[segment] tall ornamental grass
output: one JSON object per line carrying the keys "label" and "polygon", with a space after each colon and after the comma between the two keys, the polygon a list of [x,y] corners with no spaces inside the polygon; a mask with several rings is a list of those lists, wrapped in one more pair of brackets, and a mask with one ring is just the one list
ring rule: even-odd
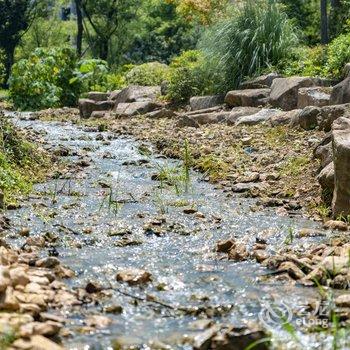
{"label": "tall ornamental grass", "polygon": [[216,90],[223,92],[238,86],[241,81],[248,77],[256,76],[271,66],[277,66],[288,59],[292,49],[297,46],[298,42],[297,30],[284,12],[282,7],[274,0],[247,0],[232,8],[229,16],[208,29],[204,34],[200,42],[200,48],[204,53],[207,64],[207,70],[212,76],[216,84]]}

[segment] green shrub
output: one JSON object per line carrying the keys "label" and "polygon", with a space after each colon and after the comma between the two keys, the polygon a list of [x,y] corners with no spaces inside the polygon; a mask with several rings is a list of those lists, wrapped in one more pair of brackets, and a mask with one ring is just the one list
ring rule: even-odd
{"label": "green shrub", "polygon": [[139,65],[133,67],[125,76],[127,84],[131,85],[152,86],[159,85],[168,78],[169,71],[169,67],[165,64],[157,62],[149,62],[151,63],[146,63]]}
{"label": "green shrub", "polygon": [[70,80],[70,84],[76,83],[80,83],[81,92],[98,91],[104,92],[107,91],[107,75],[109,70],[107,62],[103,60],[95,59],[89,59],[78,62],[77,67],[74,73],[75,77]]}
{"label": "green shrub", "polygon": [[5,57],[4,53],[0,50],[0,84],[1,86],[4,82],[5,78]]}
{"label": "green shrub", "polygon": [[75,52],[69,48],[45,49],[37,48],[28,59],[21,60],[13,66],[11,76],[9,81],[10,89],[10,96],[16,108],[23,110],[34,110],[52,107],[67,106],[75,105],[81,88],[79,80],[72,82],[76,61]]}
{"label": "green shrub", "polygon": [[215,25],[211,27],[205,32],[201,41],[200,46],[204,52],[207,63],[207,69],[213,76],[218,78],[217,88],[219,92],[224,92],[238,86],[241,81],[248,77],[254,76],[259,74],[270,66],[274,66],[289,56],[291,49],[297,45],[298,41],[295,28],[275,0],[248,0],[241,6],[235,6],[229,16]]}
{"label": "green shrub", "polygon": [[186,103],[192,96],[199,95],[205,92],[210,88],[207,84],[207,78],[203,68],[203,57],[200,51],[190,50],[191,51],[186,51],[178,57],[174,58],[170,65],[168,95],[169,99],[175,103]]}
{"label": "green shrub", "polygon": [[329,45],[328,50],[328,56],[327,69],[329,76],[336,77],[340,77],[343,69],[346,63],[350,62],[350,33],[346,33],[348,34],[343,34],[334,39]]}

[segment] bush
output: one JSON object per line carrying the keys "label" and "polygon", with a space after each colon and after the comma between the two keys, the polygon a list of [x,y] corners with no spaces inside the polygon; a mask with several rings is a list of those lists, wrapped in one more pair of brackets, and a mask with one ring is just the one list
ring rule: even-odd
{"label": "bush", "polygon": [[327,67],[328,75],[334,77],[341,77],[343,69],[346,63],[350,62],[350,33],[346,33],[348,34],[343,34],[334,39],[329,45],[328,50],[328,58]]}
{"label": "bush", "polygon": [[0,85],[2,85],[5,81],[4,82],[6,74],[5,71],[5,57],[4,53],[0,50]]}
{"label": "bush", "polygon": [[157,62],[151,62],[135,66],[125,75],[127,84],[131,84],[145,86],[152,86],[159,85],[168,78],[169,71],[169,67],[165,64]]}
{"label": "bush", "polygon": [[187,103],[191,96],[199,95],[209,90],[209,85],[207,85],[207,79],[203,69],[203,57],[200,51],[191,50],[185,52],[181,55],[173,60],[170,65],[168,95],[169,99],[175,103]]}
{"label": "bush", "polygon": [[80,81],[73,81],[76,62],[75,52],[69,48],[47,49],[38,48],[34,52],[28,59],[21,60],[12,67],[12,74],[9,81],[10,89],[10,96],[16,108],[23,110],[34,110],[52,107],[67,106],[75,105],[80,91]]}
{"label": "bush", "polygon": [[248,0],[241,6],[236,6],[232,11],[228,18],[221,21],[217,24],[207,30],[201,40],[200,46],[204,52],[207,63],[207,68],[213,77],[218,77],[217,90],[221,93],[237,87],[241,81],[248,77],[257,75],[270,66],[274,66],[289,56],[291,49],[297,45],[298,41],[295,28],[281,8],[274,0]]}

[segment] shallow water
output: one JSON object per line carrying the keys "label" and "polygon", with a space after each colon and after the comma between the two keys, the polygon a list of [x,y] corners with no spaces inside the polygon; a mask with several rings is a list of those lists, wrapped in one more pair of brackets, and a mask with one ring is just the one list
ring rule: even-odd
{"label": "shallow water", "polygon": [[[145,156],[139,153],[140,144],[131,138],[116,137],[108,133],[102,133],[66,123],[20,120],[15,118],[14,123],[23,129],[29,129],[42,136],[47,148],[64,147],[71,154],[65,159],[70,164],[89,158],[89,167],[72,167],[71,171],[57,179],[36,186],[36,193],[21,209],[8,213],[15,226],[30,227],[31,234],[55,233],[59,238],[54,248],[62,262],[77,272],[78,276],[67,282],[73,287],[84,287],[90,279],[112,288],[112,300],[101,300],[100,305],[86,305],[66,315],[75,336],[64,340],[66,348],[82,348],[107,349],[118,335],[132,337],[136,343],[146,344],[151,340],[157,339],[174,348],[184,334],[194,333],[189,324],[198,318],[173,310],[177,307],[188,308],[213,307],[217,312],[210,317],[219,322],[239,325],[248,320],[258,321],[258,315],[264,302],[273,300],[282,301],[293,309],[305,304],[308,297],[318,297],[315,290],[274,282],[263,282],[258,278],[269,271],[252,262],[237,263],[220,258],[213,252],[217,241],[230,237],[245,238],[248,244],[253,245],[258,233],[264,230],[275,230],[268,247],[273,250],[284,245],[285,240],[291,230],[308,227],[317,227],[316,223],[307,220],[298,215],[290,217],[278,216],[274,210],[256,211],[251,210],[255,200],[234,196],[203,181],[201,174],[191,172],[189,188],[187,192],[181,187],[178,195],[173,187],[160,188],[160,182],[151,180],[152,175],[167,167],[181,167],[180,162],[165,159],[157,155]],[[79,334],[78,330],[83,324],[85,316],[101,312],[102,305],[117,304],[123,306],[123,313],[119,315],[106,315],[114,320],[111,326],[92,334]],[[152,273],[153,283],[144,288],[129,287],[116,281],[115,276],[117,271],[126,267],[141,268]],[[130,231],[129,238],[143,243],[139,245],[122,247],[115,246],[121,238],[110,233],[126,226]],[[307,349],[327,349],[330,344],[323,340],[322,345],[312,336],[300,336]],[[144,225],[161,217],[166,220],[159,232],[145,231]],[[204,219],[184,214],[181,202],[186,202],[204,214]],[[171,307],[166,307],[150,302],[134,302],[136,297],[145,298],[148,293]],[[273,329],[278,336],[283,336],[282,330]],[[317,239],[304,239],[306,245]],[[23,244],[22,239],[15,238],[17,244]]]}

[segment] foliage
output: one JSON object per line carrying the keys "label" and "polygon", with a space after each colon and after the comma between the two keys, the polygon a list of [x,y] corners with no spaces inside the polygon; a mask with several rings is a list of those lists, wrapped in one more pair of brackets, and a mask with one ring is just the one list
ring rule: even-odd
{"label": "foliage", "polygon": [[230,17],[209,28],[202,39],[200,46],[204,52],[207,63],[207,70],[211,73],[214,78],[219,77],[217,89],[222,92],[237,87],[241,81],[247,77],[253,76],[260,73],[268,67],[278,64],[280,60],[285,59],[289,56],[291,49],[297,45],[298,41],[295,28],[277,3],[272,0],[247,0],[243,5],[233,9]]}
{"label": "foliage", "polygon": [[6,120],[4,116],[1,116],[0,121],[0,187],[5,196],[5,202],[11,202],[20,193],[28,193],[31,187],[32,181],[40,179],[46,171],[49,165],[49,161],[46,155],[39,151],[35,145],[30,143],[24,139],[23,135],[16,130],[11,123]]}
{"label": "foliage", "polygon": [[0,51],[0,87],[4,82],[6,73],[5,68],[5,56],[3,51],[1,49]]}
{"label": "foliage", "polygon": [[199,21],[204,24],[210,23],[216,19],[219,14],[220,16],[225,9],[229,1],[227,0],[167,0],[170,2],[176,4],[178,12],[183,16],[191,20]]}
{"label": "foliage", "polygon": [[188,101],[193,96],[203,93],[206,89],[206,85],[207,79],[203,69],[203,58],[201,52],[193,50],[191,51],[187,51],[172,61],[170,65],[168,96],[170,100],[176,103],[183,103]]}
{"label": "foliage", "polygon": [[350,62],[350,31],[349,33],[341,35],[334,39],[331,43],[328,48],[328,56],[327,69],[330,76],[336,77],[340,77],[343,69],[346,63]]}
{"label": "foliage", "polygon": [[169,68],[167,65],[156,62],[146,63],[141,65],[135,66],[126,74],[126,80],[127,84],[139,85],[146,86],[152,86],[159,85],[167,79],[169,72]]}
{"label": "foliage", "polygon": [[48,49],[37,48],[34,52],[28,59],[21,60],[13,66],[12,74],[9,81],[10,85],[10,96],[16,107],[23,110],[34,109],[42,109],[50,107],[65,106],[71,106],[75,104],[80,91],[80,85],[79,81],[71,82],[74,77],[74,70],[76,62],[76,58],[74,52],[70,48]]}
{"label": "foliage", "polygon": [[183,51],[192,49],[196,46],[199,36],[200,27],[194,25],[188,21],[182,16],[177,13],[175,5],[162,0],[150,0],[142,2],[137,23],[130,33],[131,41],[130,47],[127,49],[126,58],[131,62],[139,64],[139,63],[156,61],[168,64],[173,57],[177,56]]}
{"label": "foliage", "polygon": [[107,83],[107,75],[109,70],[107,62],[102,60],[96,59],[89,59],[78,62],[77,67],[74,73],[75,77],[70,80],[70,84],[80,83],[81,92],[96,91],[105,91]]}

